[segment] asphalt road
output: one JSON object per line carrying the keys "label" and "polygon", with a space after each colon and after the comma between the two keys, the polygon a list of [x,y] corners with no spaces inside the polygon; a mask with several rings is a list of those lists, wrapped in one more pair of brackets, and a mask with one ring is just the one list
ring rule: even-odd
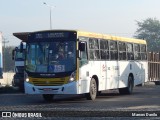
{"label": "asphalt road", "polygon": [[100,96],[97,96],[97,97],[95,101],[87,100],[86,99],[83,95],[59,95],[55,96],[55,98],[52,102],[48,102],[44,101],[41,95],[28,95],[18,92],[11,92],[4,93],[0,92],[0,110],[1,112],[6,111],[17,112],[31,112],[35,111],[36,113],[39,112],[42,114],[42,117],[46,118],[52,117],[51,119],[55,117],[66,117],[64,118],[71,117],[79,117],[77,118],[84,117],[92,117],[98,119],[100,118],[98,117],[121,117],[119,118],[126,117],[146,117],[149,119],[157,117],[160,117],[160,86],[148,83],[145,86],[141,87],[134,87],[134,91],[132,95],[120,95],[117,90],[111,90],[102,92]]}

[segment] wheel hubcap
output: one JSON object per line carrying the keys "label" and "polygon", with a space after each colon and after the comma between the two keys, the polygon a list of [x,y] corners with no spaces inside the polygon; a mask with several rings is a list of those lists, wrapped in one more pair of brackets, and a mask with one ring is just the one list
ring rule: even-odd
{"label": "wheel hubcap", "polygon": [[96,90],[97,92],[96,87],[95,80],[93,83],[92,81],[91,88],[91,93],[94,97],[96,94]]}

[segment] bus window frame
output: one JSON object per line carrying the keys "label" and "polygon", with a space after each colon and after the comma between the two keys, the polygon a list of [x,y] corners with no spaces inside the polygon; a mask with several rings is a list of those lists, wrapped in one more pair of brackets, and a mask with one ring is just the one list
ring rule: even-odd
{"label": "bus window frame", "polygon": [[[141,44],[140,47],[141,60],[144,61],[146,61],[148,59],[147,54],[147,45],[145,44]],[[144,52],[143,50],[142,52],[142,46],[146,47],[145,48]]]}
{"label": "bus window frame", "polygon": [[[126,45],[127,58],[127,60],[130,60],[128,61],[133,60],[134,60],[134,56],[133,43],[131,43],[127,42]],[[132,51],[129,51],[128,46],[129,45],[131,45],[132,49],[133,50],[129,49]],[[128,59],[129,58],[131,59]]]}
{"label": "bus window frame", "polygon": [[[80,42],[84,42],[85,43],[85,51],[80,51],[80,50],[78,50],[79,52],[78,54],[79,54],[79,56],[80,56],[79,59],[80,60],[80,67],[82,67],[83,65],[88,64],[89,56],[88,54],[89,54],[88,47],[90,47],[88,46],[88,40],[90,39],[87,37],[80,36],[78,37],[78,45],[79,45]],[[85,52],[86,53],[86,59],[83,59],[81,58],[82,55],[81,55],[81,52]],[[79,46],[78,46],[79,47]],[[78,49],[79,49],[79,48]],[[84,62],[83,62],[84,61]]]}
{"label": "bus window frame", "polygon": [[141,53],[140,48],[140,44],[136,43],[134,43],[134,48],[133,46],[134,50],[134,60],[141,60]]}
{"label": "bus window frame", "polygon": [[[94,61],[100,61],[101,59],[100,55],[100,51],[99,46],[100,48],[99,39],[97,38],[89,38],[88,43],[88,49],[89,55],[88,53],[89,57],[88,56],[89,60]],[[95,44],[94,40],[95,41],[97,41],[97,44],[98,48],[95,48]],[[92,45],[90,45],[90,40],[91,42],[92,40],[94,44]],[[93,58],[91,58],[91,52],[93,52]],[[94,46],[94,48],[91,47]],[[97,53],[98,53],[98,54],[97,55]],[[96,59],[96,57],[97,57],[97,58]]]}
{"label": "bus window frame", "polygon": [[[109,44],[110,58],[111,62],[113,60],[114,62],[114,60],[118,60],[118,43],[117,45],[118,41],[119,40],[110,40]],[[111,43],[114,42],[115,42],[115,46],[113,50],[111,50]],[[114,52],[113,53],[114,58],[112,59],[112,53],[110,52]]]}
{"label": "bus window frame", "polygon": [[[101,61],[106,60],[110,60],[110,56],[109,45],[109,40],[105,39],[99,39],[99,44],[100,48],[99,46],[100,50],[99,48],[100,54],[100,60],[103,60]],[[106,43],[105,44],[107,43],[106,47],[107,45],[107,50],[106,48],[102,48],[101,43],[102,45],[102,41]],[[102,56],[102,52],[105,53],[106,53],[103,59]]]}
{"label": "bus window frame", "polygon": [[[126,42],[118,41],[118,60],[120,61],[125,60],[126,62],[127,58],[127,49]],[[120,47],[122,47],[122,48],[124,47],[120,46],[120,44],[120,42],[122,46],[123,43],[125,47],[125,50],[120,50]],[[122,53],[122,60],[120,54],[120,53]]]}

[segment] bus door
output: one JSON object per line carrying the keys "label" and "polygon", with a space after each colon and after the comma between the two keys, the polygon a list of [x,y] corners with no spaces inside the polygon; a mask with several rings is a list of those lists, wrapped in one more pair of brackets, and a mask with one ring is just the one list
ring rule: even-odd
{"label": "bus door", "polygon": [[89,68],[87,56],[87,43],[85,42],[81,42],[78,44],[82,44],[78,46],[82,46],[78,48],[80,49],[79,52],[79,62],[78,60],[79,64],[79,81],[80,87],[79,85],[80,89],[79,87],[79,93],[85,93],[89,91],[89,88],[88,90],[86,89],[90,87],[88,87],[89,85],[89,81],[87,80],[89,77]]}

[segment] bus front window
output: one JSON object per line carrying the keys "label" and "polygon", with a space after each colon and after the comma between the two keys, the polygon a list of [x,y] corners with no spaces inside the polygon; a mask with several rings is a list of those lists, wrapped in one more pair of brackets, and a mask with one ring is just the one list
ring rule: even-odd
{"label": "bus front window", "polygon": [[27,47],[26,67],[26,70],[30,72],[45,73],[54,73],[65,72],[74,71],[76,67],[76,43],[72,41],[65,41],[63,42],[42,42],[38,43],[38,42],[33,43],[29,43]]}

